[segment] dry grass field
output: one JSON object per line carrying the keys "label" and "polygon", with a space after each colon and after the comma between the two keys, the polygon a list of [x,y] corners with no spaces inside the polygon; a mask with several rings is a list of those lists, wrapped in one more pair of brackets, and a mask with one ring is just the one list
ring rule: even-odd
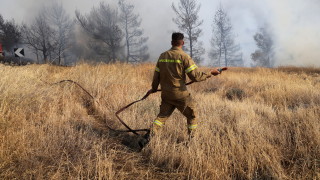
{"label": "dry grass field", "polygon": [[[220,76],[211,78],[205,82],[195,83],[188,87],[196,102],[200,121],[196,137],[186,145],[182,142],[187,140],[186,119],[176,110],[159,136],[153,137],[151,141],[142,151],[138,150],[137,139],[135,135],[128,133],[119,133],[106,128],[106,123],[116,129],[125,129],[118,121],[114,114],[117,110],[129,103],[142,97],[150,87],[154,68],[154,64],[133,65],[123,64],[95,65],[81,64],[74,67],[59,67],[47,65],[32,65],[17,67],[0,65],[0,179],[220,179],[228,180],[249,179],[320,179],[320,68],[308,68],[284,67],[275,69],[253,68],[232,68]],[[149,96],[147,100],[134,105],[119,115],[134,129],[150,127],[159,110],[160,92]],[[95,101],[78,87],[69,82],[51,84],[66,79],[76,81],[95,97]]]}

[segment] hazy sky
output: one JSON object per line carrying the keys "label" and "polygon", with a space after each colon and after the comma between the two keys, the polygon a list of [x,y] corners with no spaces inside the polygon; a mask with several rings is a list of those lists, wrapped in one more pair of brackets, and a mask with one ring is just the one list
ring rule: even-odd
{"label": "hazy sky", "polygon": [[[250,65],[250,55],[256,48],[253,36],[263,24],[268,24],[273,34],[275,43],[275,51],[278,65],[315,65],[320,66],[320,0],[220,0],[198,0],[201,5],[200,17],[205,21],[202,26],[203,32],[201,38],[205,46],[206,52],[210,52],[210,39],[212,36],[212,20],[215,12],[221,3],[228,13],[234,28],[234,33],[236,36],[236,42],[240,44],[247,64]],[[172,21],[174,14],[171,7],[173,1],[176,5],[179,0],[127,0],[135,5],[136,11],[142,18],[142,25],[145,31],[145,36],[149,37],[148,45],[152,59],[156,60],[161,52],[170,48],[170,36],[173,31],[178,31],[177,27]],[[40,8],[56,0],[0,0],[0,12],[6,20],[14,18],[18,23],[23,22],[27,23],[32,20]],[[66,0],[60,1],[73,18],[76,9],[83,13],[88,13],[93,6],[97,6],[101,0]],[[118,0],[105,0],[105,2],[116,4]],[[210,61],[207,54],[203,56],[206,62]]]}

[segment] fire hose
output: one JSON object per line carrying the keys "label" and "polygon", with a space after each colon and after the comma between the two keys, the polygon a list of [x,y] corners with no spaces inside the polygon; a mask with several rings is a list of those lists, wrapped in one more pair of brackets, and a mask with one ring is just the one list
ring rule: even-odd
{"label": "fire hose", "polygon": [[[120,117],[119,114],[134,104],[135,104],[148,98],[149,95],[153,93],[149,91],[140,99],[135,101],[134,101],[118,110],[115,114],[120,123],[128,129],[126,130],[116,130],[107,124],[106,125],[107,128],[114,131],[123,132],[130,132],[138,136],[140,136],[140,134],[136,132],[146,132],[147,135],[150,131],[150,129],[134,129],[130,128]],[[76,85],[81,89],[94,100],[95,98],[84,88],[78,83],[72,80],[63,80],[52,84],[59,84],[64,82],[68,82],[72,83]],[[220,73],[228,69],[227,67],[223,67],[225,68],[221,68],[217,69]],[[195,82],[193,81],[189,81],[191,82],[186,83],[186,85],[189,85]],[[158,89],[157,92],[161,91],[161,89]],[[97,105],[100,105],[99,102],[95,101],[99,104]]]}
{"label": "fire hose", "polygon": [[[142,129],[134,130],[132,129],[125,123],[124,122],[119,116],[119,112],[120,113],[131,106],[136,103],[144,100],[151,94],[152,94],[149,90],[142,98],[133,102],[129,104],[124,107],[123,107],[115,113],[115,114],[118,119],[128,130],[128,132],[131,132],[137,135],[140,135],[136,132],[141,131],[146,131],[147,133],[151,130],[147,129]],[[188,83],[185,84],[188,85],[189,85],[195,82],[192,81]],[[161,89],[158,89],[157,92],[161,91]]]}

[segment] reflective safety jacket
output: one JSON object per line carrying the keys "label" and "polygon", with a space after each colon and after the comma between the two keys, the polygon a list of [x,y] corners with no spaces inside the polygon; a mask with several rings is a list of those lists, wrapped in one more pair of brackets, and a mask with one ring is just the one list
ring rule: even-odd
{"label": "reflective safety jacket", "polygon": [[173,99],[182,98],[190,94],[187,92],[186,83],[186,73],[192,82],[193,81],[197,82],[206,80],[208,78],[212,75],[209,73],[200,72],[197,66],[189,55],[184,52],[181,48],[177,47],[172,47],[171,49],[161,54],[157,63],[155,69],[152,85],[152,90],[157,90],[159,84],[161,85],[162,97]]}

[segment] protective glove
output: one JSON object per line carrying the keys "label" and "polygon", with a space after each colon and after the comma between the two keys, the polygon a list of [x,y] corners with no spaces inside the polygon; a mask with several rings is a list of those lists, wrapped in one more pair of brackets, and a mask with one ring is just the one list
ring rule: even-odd
{"label": "protective glove", "polygon": [[224,71],[228,70],[228,67],[225,67],[221,68],[215,69],[211,71],[211,74],[215,76],[222,73],[222,71]]}

